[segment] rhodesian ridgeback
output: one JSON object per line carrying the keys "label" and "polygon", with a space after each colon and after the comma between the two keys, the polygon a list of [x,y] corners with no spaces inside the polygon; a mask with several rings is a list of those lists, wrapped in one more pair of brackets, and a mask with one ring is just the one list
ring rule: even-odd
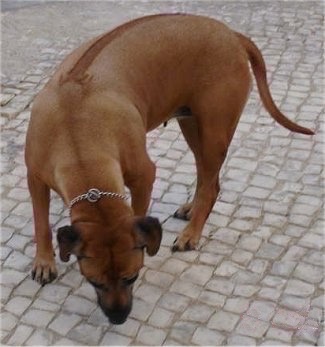
{"label": "rhodesian ridgeback", "polygon": [[[216,200],[219,190],[219,173],[251,88],[250,62],[256,81],[260,96],[266,109],[279,124],[292,131],[305,134],[314,134],[311,130],[295,124],[283,115],[274,104],[267,84],[265,63],[259,50],[251,40],[211,18],[182,14],[163,14],[136,19],[90,41],[73,51],[63,62],[34,102],[26,141],[26,162],[28,170],[28,181],[33,207],[37,248],[32,274],[41,285],[52,281],[57,275],[49,221],[50,189],[56,190],[70,210],[71,226],[60,227],[57,235],[61,261],[68,261],[71,254],[76,255],[82,275],[95,287],[100,307],[113,324],[122,324],[126,319],[132,307],[132,287],[143,264],[144,250],[151,256],[157,253],[161,241],[162,231],[158,219],[146,216],[155,177],[155,166],[146,152],[146,133],[173,117],[177,118],[182,132],[196,160],[197,184],[194,200],[180,207],[175,216],[190,221],[172,246],[173,251],[193,250],[197,245],[205,222]],[[130,189],[131,205],[126,201],[125,186]]]}

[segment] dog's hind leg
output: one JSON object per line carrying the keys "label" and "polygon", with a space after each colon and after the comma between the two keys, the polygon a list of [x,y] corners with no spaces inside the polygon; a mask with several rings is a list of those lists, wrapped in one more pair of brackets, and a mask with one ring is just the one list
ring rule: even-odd
{"label": "dog's hind leg", "polygon": [[198,132],[197,119],[193,116],[186,118],[182,118],[178,119],[178,122],[185,139],[187,142],[195,157],[196,166],[197,172],[197,182],[196,191],[193,200],[183,205],[175,212],[174,217],[185,220],[189,220],[191,219],[193,203],[197,194],[198,188],[200,184],[201,178],[200,168],[202,159],[201,158],[201,145],[199,139]]}
{"label": "dog's hind leg", "polygon": [[29,173],[28,176],[28,185],[32,200],[35,232],[36,248],[36,254],[32,271],[32,277],[38,282],[43,285],[52,281],[57,277],[57,272],[55,264],[54,253],[52,242],[52,236],[49,223],[50,190],[48,186],[37,177]]}
{"label": "dog's hind leg", "polygon": [[[172,249],[174,251],[182,251],[195,249],[200,239],[204,224],[215,202],[219,192],[219,172],[222,164],[226,156],[228,144],[222,141],[216,141],[213,139],[204,139],[202,149],[203,154],[201,163],[198,165],[198,180],[196,192],[190,211],[191,217],[189,223],[178,238],[176,239]],[[209,154],[204,154],[205,152]]]}
{"label": "dog's hind leg", "polygon": [[198,174],[198,179],[196,193],[190,210],[191,218],[188,224],[180,235],[176,240],[172,248],[173,251],[181,251],[195,249],[199,241],[205,221],[206,221],[219,193],[219,173],[222,165],[226,157],[227,151],[237,125],[239,118],[247,99],[249,88],[249,80],[242,80],[241,86],[240,83],[235,84],[231,90],[221,85],[216,86],[201,94],[193,104],[193,114],[196,119],[197,125],[197,131],[193,127],[192,132],[185,130],[183,125],[182,129],[195,155]]}

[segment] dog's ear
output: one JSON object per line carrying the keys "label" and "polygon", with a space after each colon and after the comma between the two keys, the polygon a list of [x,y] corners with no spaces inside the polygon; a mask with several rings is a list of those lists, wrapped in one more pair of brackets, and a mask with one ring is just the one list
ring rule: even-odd
{"label": "dog's ear", "polygon": [[57,238],[59,246],[60,254],[60,259],[64,262],[68,262],[70,258],[70,255],[73,254],[73,251],[77,244],[80,240],[80,236],[78,232],[75,227],[71,226],[65,226],[60,228],[59,227],[57,234]]}
{"label": "dog's ear", "polygon": [[140,218],[136,220],[137,245],[139,247],[145,247],[148,255],[151,256],[155,255],[159,249],[162,237],[162,229],[158,219],[151,217],[143,217],[145,218]]}

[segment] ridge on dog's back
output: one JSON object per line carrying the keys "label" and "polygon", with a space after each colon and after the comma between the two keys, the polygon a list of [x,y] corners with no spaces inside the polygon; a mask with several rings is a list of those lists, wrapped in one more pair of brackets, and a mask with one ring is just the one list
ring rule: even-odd
{"label": "ridge on dog's back", "polygon": [[124,24],[123,24],[101,36],[91,44],[65,76],[61,76],[60,81],[61,84],[67,81],[72,80],[79,82],[84,82],[89,77],[86,75],[84,75],[86,71],[100,52],[109,44],[114,40],[120,37],[123,33],[137,25],[142,23],[148,21],[164,16],[185,15],[185,14],[176,13],[174,14],[157,14],[138,18]]}

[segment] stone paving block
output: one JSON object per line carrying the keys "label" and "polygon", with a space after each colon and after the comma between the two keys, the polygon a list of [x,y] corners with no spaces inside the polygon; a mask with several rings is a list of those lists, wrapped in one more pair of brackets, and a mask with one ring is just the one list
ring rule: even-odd
{"label": "stone paving block", "polygon": [[273,318],[272,322],[274,326],[284,329],[289,327],[290,328],[296,328],[304,324],[305,320],[305,317],[294,311],[286,310],[288,309],[278,308]]}
{"label": "stone paving block", "polygon": [[33,332],[33,333],[28,339],[25,343],[25,345],[30,346],[46,346],[51,345],[54,338],[53,333],[46,330],[38,329]]}
{"label": "stone paving block", "polygon": [[275,260],[276,259],[283,253],[284,249],[285,248],[269,243],[263,243],[260,248],[256,254],[257,258],[258,257]]}
{"label": "stone paving block", "polygon": [[287,251],[282,258],[283,260],[290,261],[299,261],[302,257],[307,251],[307,249],[297,246],[293,245],[295,246],[290,246]]}
{"label": "stone paving block", "polygon": [[314,248],[318,250],[321,250],[322,247],[324,247],[324,241],[322,237],[322,236],[312,233],[307,233],[300,239],[301,240],[297,243],[303,247],[312,248]]}
{"label": "stone paving block", "polygon": [[276,310],[276,304],[274,303],[269,302],[265,301],[253,301],[250,306],[247,312],[246,311],[246,315],[264,321],[270,321],[270,320],[273,316]]}
{"label": "stone paving block", "polygon": [[272,266],[271,273],[272,274],[278,276],[290,276],[294,269],[297,265],[297,262],[291,261],[275,261]]}
{"label": "stone paving block", "polygon": [[15,270],[7,269],[5,268],[2,272],[0,280],[3,285],[10,287],[15,287],[17,284],[18,283],[22,282],[28,275],[25,273],[20,272]]}
{"label": "stone paving block", "polygon": [[211,329],[215,329],[219,331],[225,331],[229,332],[233,330],[240,317],[239,316],[239,315],[228,312],[227,312],[220,310],[211,317],[208,323],[207,327]]}
{"label": "stone paving block", "polygon": [[150,283],[159,287],[164,288],[169,287],[172,282],[175,279],[169,274],[151,270],[147,270],[145,274],[145,279]]}
{"label": "stone paving block", "polygon": [[248,270],[249,270],[255,273],[264,274],[267,269],[269,265],[269,263],[267,260],[261,259],[254,259],[249,263]]}
{"label": "stone paving block", "polygon": [[[80,285],[83,280],[82,275],[81,277],[80,272],[74,269],[69,269],[60,279],[59,281],[67,286],[75,288],[79,288]],[[73,260],[74,262],[74,259]]]}
{"label": "stone paving block", "polygon": [[233,335],[229,337],[227,341],[227,344],[231,346],[253,346],[257,345],[255,339],[246,336],[240,335]]}
{"label": "stone paving block", "polygon": [[278,340],[285,342],[289,344],[291,344],[291,340],[293,335],[293,331],[289,330],[281,329],[273,327],[271,327],[268,331],[266,337],[270,339],[275,339],[276,341],[280,341]]}
{"label": "stone paving block", "polygon": [[130,318],[122,325],[116,325],[111,327],[111,331],[114,332],[118,333],[120,335],[127,336],[132,338],[132,337],[136,336],[140,326],[140,324],[138,321],[131,318]]}
{"label": "stone paving block", "polygon": [[182,320],[187,321],[207,322],[210,317],[214,311],[214,308],[211,307],[207,305],[199,304],[193,304],[185,310],[181,317]]}
{"label": "stone paving block", "polygon": [[0,257],[1,261],[5,261],[13,251],[13,249],[9,247],[0,247],[0,253],[1,251]]}
{"label": "stone paving block", "polygon": [[307,283],[302,281],[293,279],[289,279],[285,290],[284,293],[303,297],[307,297],[313,294],[315,289],[315,285]]}
{"label": "stone paving block", "polygon": [[181,279],[179,280],[175,280],[175,281],[170,288],[170,291],[173,292],[181,294],[194,299],[198,297],[200,294],[202,288],[200,286],[190,282],[185,281]]}
{"label": "stone paving block", "polygon": [[195,284],[202,285],[206,284],[211,277],[213,272],[213,268],[212,266],[202,265],[191,265],[193,266],[189,269],[184,271],[182,275],[180,277],[181,280],[188,281]]}
{"label": "stone paving block", "polygon": [[130,314],[130,317],[141,321],[146,321],[152,312],[154,308],[154,305],[152,304],[147,303],[137,298],[134,298],[133,301],[133,308]]}
{"label": "stone paving block", "polygon": [[25,342],[33,332],[33,328],[29,326],[25,325],[19,325],[15,330],[14,332],[8,341],[8,345],[24,345]]}
{"label": "stone paving block", "polygon": [[190,301],[190,298],[184,296],[176,293],[165,293],[161,298],[158,303],[158,305],[168,310],[175,311],[180,311],[182,312],[188,305]]}
{"label": "stone paving block", "polygon": [[218,278],[220,279],[213,279],[209,281],[206,285],[206,288],[210,290],[215,291],[222,294],[226,295],[230,295],[233,291],[234,287],[234,285],[232,282],[232,281],[225,279],[221,278],[223,279]]}
{"label": "stone paving block", "polygon": [[206,290],[202,291],[198,299],[200,301],[213,306],[214,307],[222,307],[224,304],[226,298],[225,296],[215,292],[209,290]]}
{"label": "stone paving block", "polygon": [[152,304],[156,303],[158,301],[162,294],[162,290],[158,287],[146,284],[142,284],[135,292],[135,295],[138,297],[142,298],[144,301]]}
{"label": "stone paving block", "polygon": [[212,234],[212,239],[216,239],[227,244],[236,244],[237,241],[240,235],[240,232],[233,230],[229,228],[219,228],[216,232]]}
{"label": "stone paving block", "polygon": [[261,338],[265,333],[268,329],[269,325],[269,323],[246,315],[242,315],[238,324],[235,330],[236,333],[255,338]]}
{"label": "stone paving block", "polygon": [[168,328],[172,321],[174,316],[174,313],[164,309],[157,307],[153,312],[150,317],[148,321],[149,324],[155,327],[163,329],[166,328]]}
{"label": "stone paving block", "polygon": [[239,243],[239,247],[245,249],[245,250],[253,252],[258,250],[260,246],[262,241],[260,238],[253,236],[243,235],[240,240]]}
{"label": "stone paving block", "polygon": [[249,300],[244,298],[241,298],[235,297],[233,298],[228,298],[224,306],[224,310],[227,311],[235,313],[242,313],[244,312],[248,309],[249,305]]}
{"label": "stone paving block", "polygon": [[10,240],[6,243],[6,245],[17,250],[23,251],[23,250],[25,247],[31,240],[30,238],[25,236],[19,235],[13,235]]}
{"label": "stone paving block", "polygon": [[197,326],[197,325],[192,322],[188,322],[179,320],[174,323],[170,330],[170,337],[181,343],[182,345],[187,344],[189,344]]}
{"label": "stone paving block", "polygon": [[238,272],[241,268],[238,264],[232,262],[227,260],[225,260],[219,265],[214,273],[218,276],[230,277],[231,276]]}
{"label": "stone paving block", "polygon": [[0,287],[1,296],[0,300],[1,298],[1,303],[4,304],[8,301],[11,295],[12,291],[12,289],[8,287],[3,286],[2,284]]}
{"label": "stone paving block", "polygon": [[317,342],[319,336],[322,329],[316,321],[308,321],[302,326],[301,326],[295,334],[299,339],[305,342],[305,341],[311,343],[315,345]]}
{"label": "stone paving block", "polygon": [[232,260],[237,263],[245,266],[249,263],[253,256],[253,253],[240,249],[235,249],[231,257]]}
{"label": "stone paving block", "polygon": [[59,334],[63,336],[64,336],[77,324],[81,321],[81,317],[75,314],[64,313],[60,313],[50,324],[48,328]]}
{"label": "stone paving block", "polygon": [[215,346],[222,345],[225,338],[223,335],[217,332],[203,327],[200,327],[196,329],[196,330],[191,341],[192,343],[203,346]]}
{"label": "stone paving block", "polygon": [[28,267],[30,267],[32,260],[19,251],[12,251],[8,256],[5,262],[4,261],[4,266],[10,268],[22,271],[27,270]]}
{"label": "stone paving block", "polygon": [[41,286],[37,283],[30,278],[32,277],[27,277],[20,285],[15,288],[14,293],[15,296],[20,295],[31,298],[35,296],[37,292],[41,289]]}
{"label": "stone paving block", "polygon": [[96,304],[93,302],[81,297],[72,295],[65,300],[64,306],[64,310],[72,313],[76,313],[82,315],[89,315],[96,308]]}
{"label": "stone paving block", "polygon": [[221,227],[219,228],[225,227],[228,225],[230,218],[226,216],[218,214],[219,213],[214,213],[214,211],[212,211],[209,216],[207,222],[207,223],[212,224],[216,227]]}
{"label": "stone paving block", "polygon": [[244,284],[246,285],[237,285],[234,290],[233,294],[248,298],[254,295],[260,289],[259,286],[253,285],[248,285]]}
{"label": "stone paving block", "polygon": [[320,296],[322,295],[318,296],[312,300],[312,306],[317,306],[315,307],[323,308],[324,310],[325,306],[325,303],[322,296]]}
{"label": "stone paving block", "polygon": [[323,278],[324,273],[324,269],[321,267],[308,264],[301,262],[297,265],[297,266],[293,274],[293,276],[302,280],[306,281],[310,283],[320,283]]}
{"label": "stone paving block", "polygon": [[45,328],[55,315],[53,312],[40,310],[36,309],[28,309],[24,314],[21,320],[26,324],[30,324],[32,321],[34,326],[41,328]]}
{"label": "stone paving block", "polygon": [[95,327],[95,326],[83,323],[78,324],[78,325],[71,329],[67,335],[67,337],[73,340],[75,340],[83,344],[88,345],[98,345],[98,343],[101,337],[102,333],[102,327]]}
{"label": "stone paving block", "polygon": [[8,241],[13,237],[14,233],[14,229],[9,227],[2,226],[1,229],[1,241],[2,243],[6,243]]}
{"label": "stone paving block", "polygon": [[108,346],[128,346],[132,340],[133,339],[111,332],[107,332],[104,336],[102,340],[99,345]]}
{"label": "stone paving block", "polygon": [[153,328],[155,327],[147,326],[143,325],[140,329],[137,335],[137,342],[138,340],[141,344],[148,345],[161,345],[164,341],[166,337],[166,333],[161,329]]}
{"label": "stone paving block", "polygon": [[281,295],[281,291],[278,289],[271,288],[267,287],[264,287],[259,291],[258,296],[261,298],[273,301],[277,301]]}
{"label": "stone paving block", "polygon": [[223,258],[221,255],[218,255],[210,253],[200,252],[199,261],[203,264],[211,265],[215,266],[219,264]]}
{"label": "stone paving block", "polygon": [[17,316],[18,316],[22,315],[29,306],[30,306],[31,302],[30,300],[24,297],[18,296],[13,298],[7,302],[6,306],[6,310],[12,313]]}
{"label": "stone paving block", "polygon": [[8,331],[10,331],[14,329],[18,321],[18,319],[12,314],[8,312],[3,311],[0,313],[1,323],[1,330]]}
{"label": "stone paving block", "polygon": [[104,314],[99,306],[95,309],[95,310],[90,313],[87,318],[87,323],[97,326],[102,326],[107,327],[108,321],[107,317]]}

